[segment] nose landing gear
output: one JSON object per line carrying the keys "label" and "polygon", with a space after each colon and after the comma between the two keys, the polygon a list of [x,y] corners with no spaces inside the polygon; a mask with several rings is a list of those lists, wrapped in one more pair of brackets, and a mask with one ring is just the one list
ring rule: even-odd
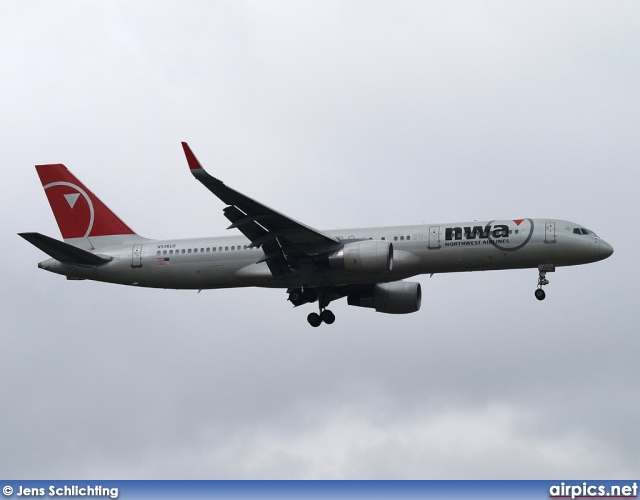
{"label": "nose landing gear", "polygon": [[538,286],[534,293],[535,297],[540,301],[545,300],[546,294],[542,287],[549,284],[549,280],[546,278],[546,272],[555,272],[555,266],[553,265],[547,264],[538,266],[539,271]]}

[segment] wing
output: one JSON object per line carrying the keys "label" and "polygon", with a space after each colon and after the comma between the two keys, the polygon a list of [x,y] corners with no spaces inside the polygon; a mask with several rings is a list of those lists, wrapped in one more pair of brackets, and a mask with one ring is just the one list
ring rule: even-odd
{"label": "wing", "polygon": [[266,262],[273,276],[277,277],[299,267],[301,261],[337,248],[340,244],[338,239],[303,224],[278,212],[227,186],[222,182],[205,171],[187,144],[182,142],[183,147],[191,173],[199,181],[228,206],[223,210],[224,214],[232,223],[228,229],[237,228],[251,241],[251,247],[261,247],[265,255],[257,262]]}

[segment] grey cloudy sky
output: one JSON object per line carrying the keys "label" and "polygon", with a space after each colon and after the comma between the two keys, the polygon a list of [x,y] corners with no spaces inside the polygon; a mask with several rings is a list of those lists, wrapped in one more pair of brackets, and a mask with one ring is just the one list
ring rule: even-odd
{"label": "grey cloudy sky", "polygon": [[[4,265],[1,290],[0,473],[7,478],[199,478],[632,478],[640,468],[640,396],[637,232],[640,143],[640,5],[636,2],[347,2],[123,2],[60,2],[4,2],[0,19],[0,123],[3,138],[0,192]],[[424,298],[420,313],[393,317],[335,302],[336,324],[312,330],[304,320],[311,307],[292,308],[282,290],[162,291],[66,280],[35,267],[45,256],[15,234],[32,230],[61,237],[32,165],[62,161],[140,235],[155,238],[224,234],[223,204],[189,176],[179,141],[186,140],[209,171],[237,189],[317,229],[497,218],[548,217],[570,219],[594,230],[614,246],[616,253],[607,261],[554,272],[544,302],[535,301],[536,270],[421,276]]]}

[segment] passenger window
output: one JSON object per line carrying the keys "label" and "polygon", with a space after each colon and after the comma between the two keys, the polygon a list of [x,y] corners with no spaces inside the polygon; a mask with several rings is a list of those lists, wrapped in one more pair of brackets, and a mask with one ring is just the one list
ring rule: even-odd
{"label": "passenger window", "polygon": [[192,249],[188,249],[188,250],[189,255],[192,251]]}
{"label": "passenger window", "polygon": [[224,247],[226,252],[227,251],[229,250],[229,247],[227,246]]}
{"label": "passenger window", "polygon": [[394,236],[394,241],[397,241],[398,239],[398,237],[396,236]]}
{"label": "passenger window", "polygon": [[173,250],[170,250],[169,253],[169,255],[173,255]]}
{"label": "passenger window", "polygon": [[410,236],[409,235],[405,238],[408,240],[410,240]]}
{"label": "passenger window", "polygon": [[235,250],[235,246],[231,246],[231,250]]}
{"label": "passenger window", "polygon": [[159,249],[157,252],[158,257],[159,256],[161,255],[161,251]]}
{"label": "passenger window", "polygon": [[167,251],[165,249],[163,252],[163,255],[167,255]]}
{"label": "passenger window", "polygon": [[403,241],[404,241],[404,236],[400,236],[400,240]]}

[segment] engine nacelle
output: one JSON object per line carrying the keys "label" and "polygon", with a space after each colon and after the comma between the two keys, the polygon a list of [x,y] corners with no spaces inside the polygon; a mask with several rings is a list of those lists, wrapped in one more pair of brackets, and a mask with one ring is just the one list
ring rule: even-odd
{"label": "engine nacelle", "polygon": [[329,267],[343,269],[349,272],[363,274],[382,274],[391,271],[393,264],[393,247],[391,243],[386,241],[365,240],[346,244],[339,250],[328,256]]}
{"label": "engine nacelle", "polygon": [[371,292],[364,294],[348,295],[348,304],[355,306],[373,308],[378,312],[393,314],[404,314],[416,312],[421,308],[421,285],[416,282],[409,282],[399,281],[390,283],[376,284]]}

